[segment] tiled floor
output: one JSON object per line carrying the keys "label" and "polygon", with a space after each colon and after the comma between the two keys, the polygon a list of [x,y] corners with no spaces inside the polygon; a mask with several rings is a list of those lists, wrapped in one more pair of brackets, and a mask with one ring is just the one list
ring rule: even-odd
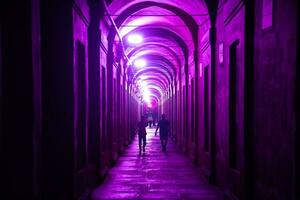
{"label": "tiled floor", "polygon": [[182,154],[172,142],[169,142],[167,148],[167,152],[162,152],[160,144],[159,136],[154,136],[154,129],[148,129],[146,152],[139,155],[138,150],[138,142],[137,137],[133,142],[119,159],[115,167],[111,169],[107,178],[102,185],[95,189],[92,195],[92,200],[109,199],[184,199],[207,200],[220,200],[224,199],[222,193],[215,187],[208,184],[204,179],[199,176],[196,167],[194,167],[189,159]]}

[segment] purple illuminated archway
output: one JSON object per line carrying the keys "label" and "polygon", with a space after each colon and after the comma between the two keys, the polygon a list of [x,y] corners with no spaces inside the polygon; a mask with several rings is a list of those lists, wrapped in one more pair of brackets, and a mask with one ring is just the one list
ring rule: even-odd
{"label": "purple illuminated archway", "polygon": [[[145,1],[139,0],[135,1],[113,0],[108,7],[109,12],[115,23],[115,27],[111,26],[108,36],[109,49],[108,54],[108,58],[112,58],[113,49],[120,49],[120,41],[118,38],[122,38],[122,44],[124,48],[124,53],[128,59],[125,62],[126,68],[131,84],[134,84],[136,88],[142,92],[145,88],[149,89],[147,96],[155,96],[155,101],[160,101],[156,98],[161,98],[171,86],[175,85],[176,80],[182,81],[178,76],[187,71],[188,64],[193,62],[196,67],[198,66],[197,59],[193,57],[198,55],[198,26],[209,18],[205,2],[203,1],[188,0],[183,2],[178,0],[166,1],[162,2],[158,1]],[[129,44],[128,39],[133,35],[138,35],[138,42],[132,41]],[[135,61],[143,61],[143,65],[137,66]],[[114,64],[112,61],[107,64]],[[117,39],[116,34],[120,34]],[[185,74],[186,78],[189,75]]]}

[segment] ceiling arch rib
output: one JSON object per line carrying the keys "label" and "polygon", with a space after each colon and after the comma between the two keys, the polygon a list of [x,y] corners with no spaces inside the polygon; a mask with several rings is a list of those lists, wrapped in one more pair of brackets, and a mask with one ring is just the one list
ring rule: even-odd
{"label": "ceiling arch rib", "polygon": [[[120,32],[121,32],[122,38],[124,38],[124,45],[128,45],[128,43],[126,43],[126,39],[128,35],[133,34],[142,34],[144,38],[145,42],[147,42],[147,39],[156,36],[163,39],[176,41],[183,50],[185,55],[188,56],[188,45],[190,49],[194,49],[194,46],[192,41],[192,37],[187,27],[184,26],[184,25],[179,28],[176,28],[175,22],[171,21],[168,26],[165,25],[160,22],[149,21],[149,22],[143,24],[143,25],[132,28],[133,29],[125,34],[121,31],[126,28],[121,28]],[[180,38],[183,37],[184,39]]]}
{"label": "ceiling arch rib", "polygon": [[180,37],[177,33],[165,28],[159,27],[159,25],[155,25],[158,27],[145,27],[141,26],[141,27],[135,29],[127,34],[123,36],[124,46],[125,46],[125,50],[134,48],[134,49],[138,47],[137,45],[133,46],[129,45],[127,41],[128,36],[134,34],[139,34],[143,36],[144,40],[145,41],[141,44],[143,45],[148,43],[149,42],[165,43],[167,45],[172,47],[176,51],[178,51],[178,47],[183,52],[179,54],[183,55],[185,60],[187,61],[187,59],[193,52],[193,50],[188,51],[190,50],[188,49],[194,49],[193,45],[191,45],[191,40],[185,40]]}
{"label": "ceiling arch rib", "polygon": [[149,76],[143,79],[139,79],[136,81],[140,83],[138,84],[142,87],[145,87],[150,84],[153,83],[157,84],[160,87],[164,90],[166,90],[168,87],[169,86],[165,84],[159,77],[153,76]]}
{"label": "ceiling arch rib", "polygon": [[[141,59],[147,60],[147,65],[150,66],[155,66],[160,67],[166,70],[173,80],[176,73],[176,69],[172,62],[164,57],[158,54],[147,54],[140,57],[138,58]],[[133,69],[136,69],[136,67],[133,67]],[[137,70],[132,70],[135,71]]]}
{"label": "ceiling arch rib", "polygon": [[[193,51],[188,52],[188,46],[181,37],[180,37],[175,33],[171,31],[165,29],[159,28],[149,28],[145,29],[141,28],[141,29],[137,30],[129,34],[134,34],[139,33],[143,35],[145,42],[141,44],[141,46],[149,44],[146,42],[150,41],[152,42],[157,41],[161,41],[160,43],[156,42],[155,44],[161,44],[157,47],[162,47],[163,45],[162,44],[168,45],[170,50],[172,48],[175,50],[172,50],[178,52],[178,47],[181,48],[182,52],[181,54],[179,51],[179,55],[182,55],[183,57],[180,62],[187,62],[188,57]],[[127,43],[126,42],[127,40],[125,39],[125,45],[126,51],[129,51],[128,56],[128,57],[132,56],[132,52],[137,53],[139,49],[139,46],[135,45],[136,46],[131,46]],[[168,51],[163,51],[163,52],[168,53]],[[176,56],[176,58],[177,58],[182,56]],[[162,52],[158,51],[161,55]],[[125,38],[128,37],[126,34]],[[151,50],[155,50],[155,47],[154,49]]]}
{"label": "ceiling arch rib", "polygon": [[157,85],[151,84],[153,85],[149,85],[146,90],[150,91],[152,92],[148,95],[150,96],[154,94],[156,94],[157,97],[161,98],[163,95],[163,90],[159,87]]}
{"label": "ceiling arch rib", "polygon": [[[143,69],[155,69],[164,70],[168,76],[170,80],[169,82],[170,82],[174,79],[176,74],[176,70],[174,66],[171,62],[159,55],[149,54],[143,56],[138,58],[137,60],[140,59],[145,60],[146,63],[147,61],[147,66],[139,68],[139,67],[134,66],[133,69],[133,73],[135,73]],[[135,59],[134,61],[136,61]],[[149,72],[151,72],[150,70]]]}
{"label": "ceiling arch rib", "polygon": [[133,80],[135,80],[142,76],[145,77],[147,77],[147,75],[151,75],[152,72],[157,74],[158,76],[156,77],[162,78],[162,79],[166,85],[170,84],[172,80],[171,81],[171,77],[164,69],[155,67],[146,67],[148,68],[141,69],[135,73],[134,78],[133,76]]}
{"label": "ceiling arch rib", "polygon": [[[169,84],[170,86],[170,83],[166,74],[161,73],[161,71],[155,70],[150,73],[144,72],[146,71],[138,72],[140,73],[136,76],[137,77],[133,79],[133,83],[136,83],[137,78],[139,78],[144,81],[148,78],[155,77],[156,77],[160,78],[163,83],[163,85],[164,85],[166,89]],[[140,78],[141,77],[143,78]]]}
{"label": "ceiling arch rib", "polygon": [[[183,9],[186,13],[188,13],[194,17],[197,22],[201,21],[201,18],[208,17],[208,13],[206,4],[204,0],[184,0],[186,1],[178,0],[164,0],[164,3],[171,5],[175,7],[179,7]],[[136,0],[132,1],[124,0],[111,0],[108,4],[111,12],[115,14],[116,15],[113,15],[114,18],[124,11],[126,9],[134,4],[145,2],[145,0]],[[161,0],[152,0],[152,2],[161,2]]]}
{"label": "ceiling arch rib", "polygon": [[[151,91],[155,92],[154,88],[160,92],[160,98],[164,93],[168,88],[172,83],[178,73],[178,69],[182,68],[182,63],[188,63],[188,58],[194,53],[195,43],[197,46],[198,34],[198,27],[199,17],[188,15],[200,9],[194,9],[201,7],[201,11],[206,11],[204,2],[200,1],[186,0],[195,4],[192,6],[185,1],[183,5],[187,5],[191,7],[178,7],[181,1],[177,0],[160,2],[158,1],[144,1],[138,0],[132,1],[116,0],[108,7],[115,20],[116,25],[121,31],[121,33],[126,33],[122,40],[129,34],[136,33],[142,33],[144,37],[144,42],[139,46],[130,46],[125,43],[125,49],[126,55],[130,55],[129,58],[133,59],[137,57],[141,58],[145,58],[149,61],[146,69],[134,69],[133,66],[131,70],[133,74],[132,79],[132,83],[139,86],[138,80],[143,80]],[[117,31],[116,30],[110,29],[108,38],[111,45],[114,40]],[[148,74],[156,75],[165,82],[164,84],[153,78]],[[178,55],[178,46],[182,51],[183,58]],[[174,43],[176,47],[170,48],[167,43]],[[168,15],[175,20],[166,19],[163,15]],[[156,9],[157,16],[153,16],[153,9]],[[202,18],[209,17],[206,13],[200,17]],[[167,41],[160,44],[158,41],[159,39]],[[179,24],[171,23],[175,21]]]}
{"label": "ceiling arch rib", "polygon": [[[198,1],[192,0],[184,0],[186,1],[178,0],[167,0],[162,3],[159,0],[155,1],[144,1],[140,0],[136,1],[114,0],[109,6],[109,9],[114,18],[115,21],[118,28],[122,25],[125,20],[132,15],[140,10],[145,8],[154,6],[162,8],[170,11],[183,20],[185,24],[189,29],[194,38],[198,37],[197,36],[197,32],[194,31],[198,29],[198,24],[202,24],[200,23],[208,18],[208,14],[205,2],[202,0]],[[134,17],[140,17],[139,15]]]}
{"label": "ceiling arch rib", "polygon": [[154,77],[147,77],[149,78],[142,80],[144,81],[140,81],[141,85],[142,86],[138,89],[142,90],[143,88],[147,88],[148,86],[152,84],[152,85],[155,84],[161,88],[163,89],[161,90],[166,90],[168,86],[167,86],[160,80]]}
{"label": "ceiling arch rib", "polygon": [[[158,52],[166,52],[167,54],[162,55],[168,58],[166,59],[170,59],[169,58],[175,62],[178,67],[182,66],[183,64],[181,61],[180,56],[184,56],[182,55],[174,53],[177,51],[172,49],[171,50],[170,46],[160,43],[150,42],[152,43],[148,43],[138,46],[140,47],[133,48],[129,51],[127,48],[127,55],[130,57],[137,52],[138,52],[155,48],[157,51]],[[160,51],[161,48],[164,51]],[[177,75],[176,73],[175,75]]]}
{"label": "ceiling arch rib", "polygon": [[[191,38],[191,34],[188,29],[187,26],[181,18],[175,15],[174,14],[174,13],[167,9],[155,6],[151,6],[153,7],[147,7],[139,10],[135,12],[133,16],[131,15],[123,22],[120,28],[120,32],[122,36],[132,31],[136,28],[141,27],[153,27],[154,25],[158,25],[165,28],[168,28],[173,31],[178,33],[179,35],[183,35],[187,38]],[[164,17],[167,16],[169,17]]]}
{"label": "ceiling arch rib", "polygon": [[[160,53],[152,50],[145,50],[138,52],[130,57],[129,58],[132,63],[133,73],[142,68],[146,68],[150,67],[154,68],[155,67],[164,69],[169,75],[173,80],[176,77],[177,71],[177,69],[181,68],[177,64],[173,58],[167,57],[167,54],[158,54]],[[145,62],[145,66],[144,67],[136,66],[136,62],[141,62],[142,59],[142,62]]]}
{"label": "ceiling arch rib", "polygon": [[148,103],[154,102],[152,101],[154,100],[158,103],[160,100],[163,94],[163,91],[161,89],[154,85],[150,86],[143,92],[147,92],[146,96],[145,93],[142,98],[142,101]]}
{"label": "ceiling arch rib", "polygon": [[[195,40],[195,36],[196,38],[198,34],[194,35],[193,34],[197,33],[196,29],[198,29],[198,25],[197,24],[194,20],[188,13],[183,10],[180,9],[175,6],[169,5],[170,4],[161,3],[153,1],[146,1],[138,3],[135,4],[127,2],[127,4],[124,2],[120,2],[120,4],[125,4],[120,9],[121,13],[115,17],[115,23],[118,28],[134,13],[146,8],[155,6],[169,11],[175,14],[174,16],[178,16],[184,23],[186,27],[185,28],[189,29],[190,33],[193,37],[194,42]],[[116,34],[116,30],[112,27],[109,32],[109,34],[108,38],[111,43],[114,39]],[[160,24],[155,24],[156,27]],[[114,10],[112,13],[114,14]]]}

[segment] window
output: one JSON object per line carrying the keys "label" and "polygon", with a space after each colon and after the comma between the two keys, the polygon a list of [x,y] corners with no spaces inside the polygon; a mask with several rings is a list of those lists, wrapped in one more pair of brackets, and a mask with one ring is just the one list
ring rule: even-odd
{"label": "window", "polygon": [[262,29],[266,29],[272,26],[273,22],[273,0],[263,0],[262,3]]}

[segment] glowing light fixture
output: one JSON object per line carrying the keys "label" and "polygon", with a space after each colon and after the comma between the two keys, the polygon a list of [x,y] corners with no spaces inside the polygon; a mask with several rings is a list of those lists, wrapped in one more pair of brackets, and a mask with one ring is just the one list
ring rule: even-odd
{"label": "glowing light fixture", "polygon": [[138,44],[142,42],[143,41],[143,37],[141,35],[135,34],[131,34],[133,35],[129,35],[127,39],[128,42],[132,44]]}
{"label": "glowing light fixture", "polygon": [[143,91],[143,98],[144,102],[148,103],[149,105],[151,101],[150,95],[151,95],[150,91],[146,89],[146,90]]}
{"label": "glowing light fixture", "polygon": [[148,85],[147,84],[144,80],[143,82],[140,82],[140,86],[144,88]]}
{"label": "glowing light fixture", "polygon": [[137,67],[145,67],[146,65],[146,61],[142,59],[139,59],[134,61],[134,66]]}
{"label": "glowing light fixture", "polygon": [[150,94],[151,94],[149,90],[144,90],[143,95],[146,96],[150,96]]}
{"label": "glowing light fixture", "polygon": [[143,96],[143,98],[144,102],[149,103],[150,103],[150,97],[148,96]]}

